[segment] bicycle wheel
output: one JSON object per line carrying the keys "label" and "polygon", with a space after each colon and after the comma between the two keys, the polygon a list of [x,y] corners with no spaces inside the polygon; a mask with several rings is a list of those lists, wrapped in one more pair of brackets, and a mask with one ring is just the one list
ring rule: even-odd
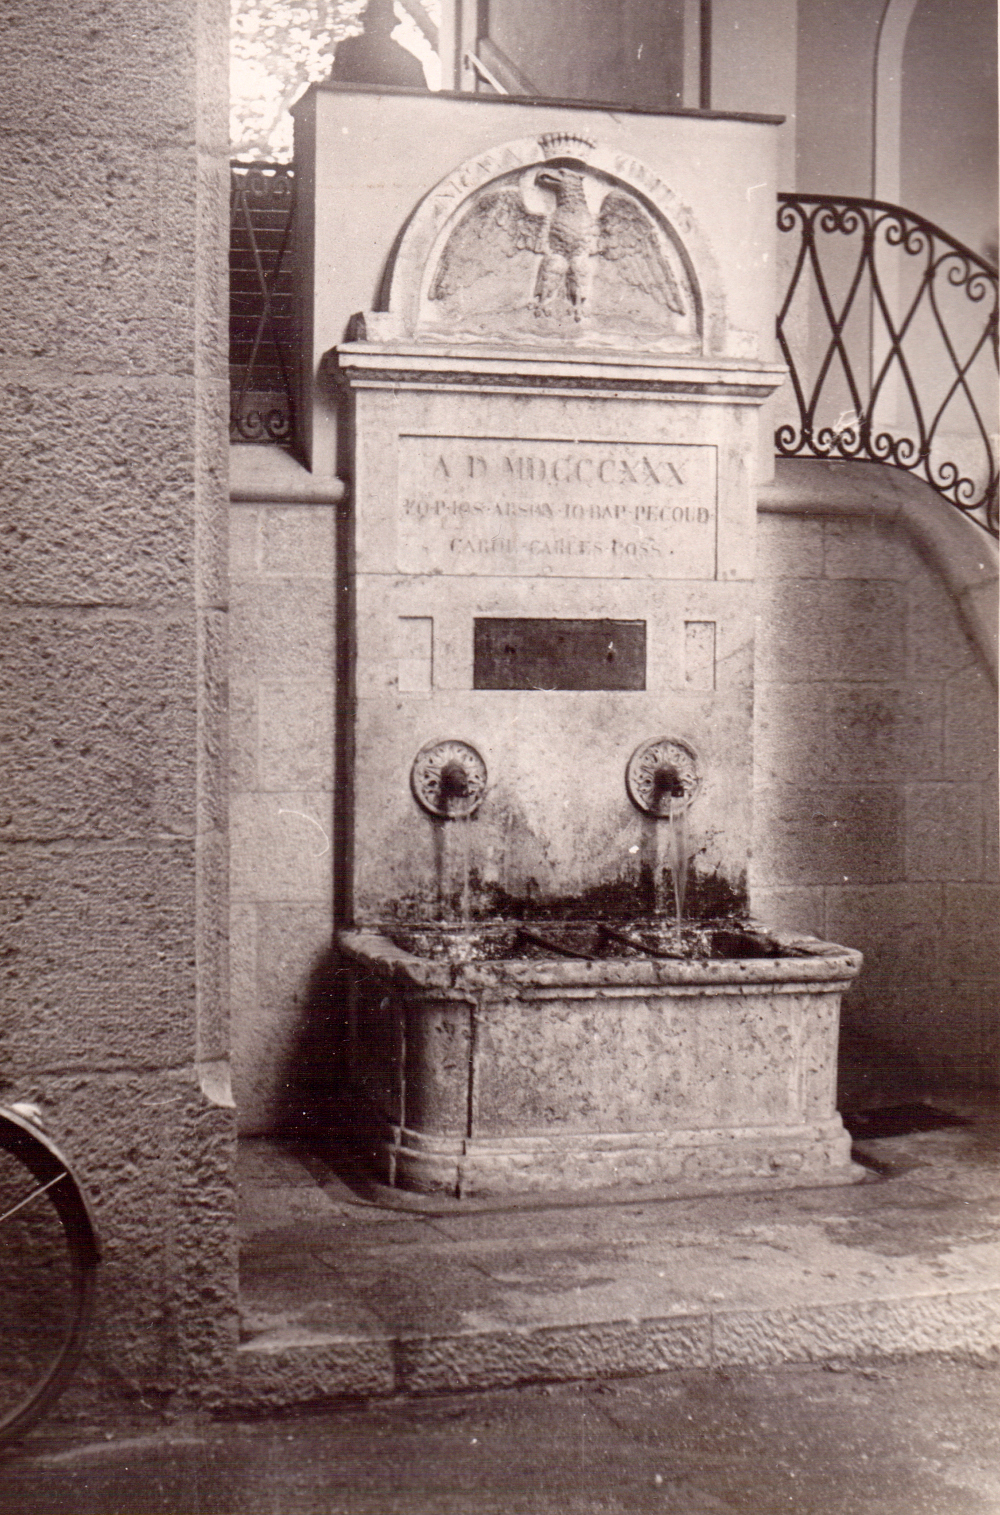
{"label": "bicycle wheel", "polygon": [[45,1136],[6,1111],[0,1117],[0,1445],[21,1434],[49,1407],[65,1386],[80,1356],[92,1310],[98,1251],[96,1238],[83,1196],[60,1153]]}

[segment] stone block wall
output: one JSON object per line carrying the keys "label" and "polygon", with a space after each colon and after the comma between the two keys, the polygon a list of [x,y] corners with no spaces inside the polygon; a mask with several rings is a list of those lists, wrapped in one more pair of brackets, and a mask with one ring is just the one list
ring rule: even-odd
{"label": "stone block wall", "polygon": [[231,888],[234,1088],[243,1131],[265,1131],[294,1119],[304,1070],[310,1059],[322,1059],[321,1028],[323,1006],[328,1002],[332,924],[335,605],[335,523],[333,506],[239,504],[231,511],[231,709],[230,732],[232,853]]}
{"label": "stone block wall", "polygon": [[1000,1051],[995,688],[939,571],[925,560],[902,523],[876,515],[823,513],[759,516],[754,839],[751,879],[753,909],[768,922],[799,927],[863,950],[866,962],[858,985],[844,1001],[842,1046],[849,1075],[870,1087],[877,1078],[995,1088],[1000,1082]]}
{"label": "stone block wall", "polygon": [[170,1392],[214,1376],[235,1344],[236,1275],[231,1164],[234,1124],[227,1079],[225,681],[227,456],[226,279],[228,156],[226,108],[227,10],[223,0],[15,4],[5,9],[3,294],[0,298],[0,473],[4,505],[0,629],[4,722],[0,863],[3,917],[0,1098],[35,1098],[81,1172],[93,1198],[105,1255],[91,1362],[104,1383]]}
{"label": "stone block wall", "polygon": [[[759,515],[752,906],[764,920],[861,948],[866,960],[860,984],[844,1002],[844,1070],[863,1086],[877,1080],[993,1086],[998,1074],[996,699],[989,672],[964,626],[954,594],[900,519],[886,519],[885,505],[915,486],[889,469],[848,465],[823,484],[830,498],[793,513]],[[324,1014],[336,1000],[330,960],[334,744],[334,506],[233,503],[231,534],[233,649],[231,738],[233,831],[232,924],[234,1080],[242,1130],[263,1132],[296,1116],[310,1068],[333,1056]],[[806,500],[824,478],[820,465],[799,464]],[[858,509],[866,487],[874,489],[871,514]],[[996,597],[987,578],[974,593]],[[933,517],[948,509],[929,497]]]}

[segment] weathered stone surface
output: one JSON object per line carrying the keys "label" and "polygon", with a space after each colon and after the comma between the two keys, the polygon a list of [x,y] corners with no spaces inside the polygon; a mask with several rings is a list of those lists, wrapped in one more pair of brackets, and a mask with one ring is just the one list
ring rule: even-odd
{"label": "weathered stone surface", "polygon": [[984,796],[984,855],[983,878],[989,882],[1000,882],[1000,796],[995,785],[989,785]]}
{"label": "weathered stone surface", "polygon": [[330,506],[261,507],[259,518],[260,546],[260,572],[265,575],[314,576],[333,575],[335,564],[336,525],[334,511]]}
{"label": "weathered stone surface", "polygon": [[396,1392],[395,1344],[387,1339],[299,1342],[293,1338],[262,1347],[253,1342],[242,1345],[230,1371],[219,1380],[202,1384],[200,1396],[205,1404],[238,1404],[262,1408],[306,1404],[340,1395],[389,1395]]}
{"label": "weathered stone surface", "polygon": [[764,515],[758,519],[757,550],[757,580],[821,578],[823,574],[823,548],[824,522],[804,516]]}
{"label": "weathered stone surface", "polygon": [[236,1349],[235,1236],[232,1123],[228,1112],[208,1105],[189,1076],[158,1071],[121,1074],[55,1073],[27,1087],[45,1108],[50,1129],[78,1167],[93,1207],[103,1249],[97,1316],[91,1351],[113,1376],[142,1390],[166,1391],[218,1370]]}
{"label": "weathered stone surface", "polygon": [[0,385],[0,462],[9,492],[2,560],[6,598],[18,602],[91,605],[163,604],[185,598],[195,569],[191,525],[193,502],[192,383],[156,377],[129,383],[101,378],[76,381],[62,388],[20,376]]}
{"label": "weathered stone surface", "polygon": [[946,707],[944,725],[945,763],[943,776],[959,780],[982,779],[991,784],[995,783],[997,762],[997,727],[995,698],[987,673],[979,666],[951,676],[946,687]]}
{"label": "weathered stone surface", "polygon": [[[5,357],[50,362],[75,373],[191,374],[194,315],[192,280],[193,228],[188,229],[185,202],[197,163],[193,145],[170,148],[121,136],[112,142],[90,136],[70,150],[58,139],[39,144],[17,134],[6,158],[12,273],[24,291],[23,299],[12,299],[13,283],[2,308]],[[52,301],[50,285],[34,278],[34,251],[42,242],[61,299]]]}
{"label": "weathered stone surface", "polygon": [[[767,887],[756,884],[751,864],[751,909],[755,917],[773,927],[806,932],[823,939],[828,939],[825,921],[825,890],[820,886],[786,887]],[[831,931],[828,937],[833,938],[837,935]]]}
{"label": "weathered stone surface", "polygon": [[325,902],[332,900],[332,863],[331,850],[332,818],[330,797],[308,792],[271,792],[233,796],[230,814],[232,857],[231,889],[233,900]]}
{"label": "weathered stone surface", "polygon": [[215,1063],[219,1065],[216,1071],[224,1086],[227,1079],[230,1037],[229,954],[229,855],[227,830],[205,831],[199,836],[196,852],[197,880],[197,906],[195,944],[195,962],[198,986],[195,1053],[199,1064]]}
{"label": "weathered stone surface", "polygon": [[264,789],[332,790],[334,773],[334,715],[335,693],[332,681],[329,677],[310,680],[266,682],[259,685],[259,763],[260,785]]}
{"label": "weathered stone surface", "polygon": [[[10,86],[5,93],[0,120],[44,142],[49,137],[72,142],[85,131],[114,144],[145,137],[152,145],[171,138],[190,140],[196,115],[195,80],[205,64],[206,42],[217,43],[218,33],[211,16],[195,18],[186,6],[164,7],[151,2],[134,5],[117,1],[96,14],[69,7],[61,13],[58,29],[51,10],[43,12],[31,4],[13,4],[8,15]],[[48,89],[40,91],[37,86],[38,59],[46,60]]]}
{"label": "weathered stone surface", "polygon": [[[865,969],[846,1009],[853,1033],[877,1038],[880,1058],[937,1080],[961,1068],[993,1084],[977,1000],[990,950],[945,907],[943,890],[998,877],[998,823],[995,779],[996,703],[967,604],[970,595],[996,602],[995,560],[963,522],[943,518],[928,492],[888,470],[782,464],[765,508],[781,510],[782,532],[763,525],[762,577],[768,541],[783,544],[780,571],[793,577],[798,542],[801,598],[785,593],[791,583],[763,584],[755,702],[757,777],[751,874],[754,901],[779,911],[793,879],[815,892],[820,934],[857,945],[865,954]],[[866,588],[891,608],[905,637],[905,667],[891,658],[859,679],[855,670],[826,666],[808,650],[828,624],[817,612],[830,589],[849,597]],[[866,839],[858,834],[854,856],[823,846],[845,828],[839,800],[853,787],[883,797]],[[793,777],[816,795],[813,823],[791,806],[781,786]],[[811,529],[823,523],[826,582],[819,585]],[[863,599],[855,599],[859,628],[870,627],[879,646],[886,630],[878,612],[870,624]],[[949,1049],[945,1004],[954,995],[957,1043]],[[794,641],[800,632],[804,651],[798,663]],[[769,630],[772,607],[780,620]]]}
{"label": "weathered stone surface", "polygon": [[401,1343],[398,1364],[399,1386],[409,1392],[431,1392],[446,1389],[474,1389],[535,1380],[555,1380],[670,1370],[683,1366],[709,1366],[711,1359],[711,1333],[708,1318],[685,1321],[620,1322],[525,1332],[496,1332],[464,1336],[411,1338]]}
{"label": "weathered stone surface", "polygon": [[252,677],[245,676],[230,678],[229,691],[228,746],[230,786],[232,793],[257,790],[259,781],[258,748],[258,685]]}
{"label": "weathered stone surface", "polygon": [[840,932],[865,955],[861,982],[865,992],[911,984],[926,985],[934,982],[939,972],[942,932],[940,884],[886,884],[873,886],[832,888],[827,891],[827,916],[831,932]]}
{"label": "weathered stone surface", "polygon": [[298,1089],[304,1081],[331,1076],[320,1064],[317,1043],[329,1010],[331,932],[332,926],[329,907],[270,903],[253,906],[233,906],[233,954],[237,976],[234,989],[233,1077],[242,1130],[247,1132],[272,1130],[291,1114]]}
{"label": "weathered stone surface", "polygon": [[334,587],[330,578],[318,578],[308,582],[303,579],[234,582],[231,595],[231,627],[232,669],[235,676],[270,679],[321,678],[334,666]]}
{"label": "weathered stone surface", "polygon": [[860,783],[890,779],[896,783],[905,778],[929,780],[942,775],[942,692],[939,685],[914,683],[903,687],[884,682],[867,685],[833,683],[827,686],[828,722],[826,735],[827,775],[832,782]]}
{"label": "weathered stone surface", "polygon": [[998,1296],[941,1293],[920,1299],[861,1301],[807,1312],[779,1311],[751,1316],[740,1312],[721,1312],[712,1320],[716,1362],[720,1365],[751,1364],[760,1365],[879,1354],[912,1354],[924,1351],[953,1351],[986,1354],[994,1350],[1000,1305]]}
{"label": "weathered stone surface", "polygon": [[761,581],[757,591],[758,629],[756,670],[758,679],[788,682],[821,678],[869,681],[901,676],[905,669],[905,596],[901,587],[877,581],[806,581]]}
{"label": "weathered stone surface", "polygon": [[234,924],[240,991],[234,1003],[233,1036],[234,1072],[242,1130],[268,1130],[286,1118],[296,1098],[295,1089],[314,1050],[305,1045],[324,1019],[309,997],[312,971],[329,946],[330,907],[294,902],[331,900],[332,877],[331,830],[333,772],[334,650],[334,517],[330,506],[235,505],[233,509],[230,566],[234,588],[234,666],[230,716],[230,764],[233,793],[233,852]]}
{"label": "weathered stone surface", "polygon": [[5,836],[29,839],[60,839],[70,835],[112,838],[151,835],[192,836],[195,825],[195,710],[192,692],[195,652],[193,623],[112,610],[62,611],[32,609],[6,615],[0,645],[0,665],[7,693],[7,760]]}
{"label": "weathered stone surface", "polygon": [[947,676],[969,667],[975,658],[974,648],[963,630],[955,601],[939,577],[921,560],[911,553],[911,571],[907,588],[907,650],[909,675],[919,679]]}
{"label": "weathered stone surface", "polygon": [[852,1016],[859,1017],[855,1029],[874,1037],[886,1058],[890,1049],[910,1083],[922,1077],[930,1088],[969,1087],[995,1091],[1000,1085],[1000,1028],[997,1023],[995,989],[979,982],[942,981],[877,987],[869,997],[861,983],[858,1005],[852,1007]]}
{"label": "weathered stone surface", "polygon": [[858,957],[828,943],[794,959],[667,963],[637,960],[502,959],[459,965],[423,961],[371,931],[340,936],[353,971],[350,1084],[353,1098],[367,1106],[379,1129],[382,1173],[401,1186],[468,1195],[703,1181],[713,1183],[853,1182],[848,1140],[835,1110],[835,1058],[840,992],[857,972]]}
{"label": "weathered stone surface", "polygon": [[895,880],[902,873],[904,848],[902,797],[892,787],[879,785],[831,785],[819,788],[786,784],[759,791],[756,796],[756,877],[774,884],[842,884],[846,881],[861,884]]}
{"label": "weathered stone surface", "polygon": [[964,783],[910,784],[906,791],[906,874],[912,880],[945,879],[959,881],[978,879],[982,874],[983,854],[982,797],[979,785]]}
{"label": "weathered stone surface", "polygon": [[255,505],[233,502],[229,517],[229,575],[232,580],[254,578],[259,572],[260,535],[259,530],[259,511]]}
{"label": "weathered stone surface", "polygon": [[154,6],[12,6],[4,20],[9,83],[0,109],[7,132],[7,229],[0,357],[0,463],[8,497],[1,551],[8,616],[2,643],[8,726],[4,869],[18,918],[8,969],[5,1076],[42,1102],[93,1192],[106,1249],[94,1352],[110,1379],[170,1394],[217,1370],[235,1346],[235,1264],[231,1174],[232,1111],[227,1107],[224,794],[226,409],[225,290],[228,169],[225,130],[226,7],[216,1],[170,0]]}
{"label": "weathered stone surface", "polygon": [[756,789],[786,781],[793,774],[798,782],[819,782],[827,776],[831,759],[827,710],[828,693],[825,688],[809,682],[787,684],[779,683],[758,683],[754,698],[754,781]]}
{"label": "weathered stone surface", "polygon": [[[748,824],[750,602],[745,581],[751,544],[746,498],[752,429],[745,404],[707,407],[694,396],[653,410],[622,396],[562,398],[557,392],[493,393],[485,386],[458,398],[442,380],[430,392],[372,388],[390,357],[350,351],[343,361],[380,364],[359,389],[358,522],[355,833],[366,840],[354,856],[354,908],[358,919],[382,919],[388,911],[431,916],[454,891],[460,859],[445,857],[463,838],[433,835],[405,780],[416,753],[437,735],[462,739],[481,749],[490,776],[483,802],[467,837],[474,912],[501,908],[503,898],[570,899],[601,887],[638,901],[642,878],[656,873],[655,836],[626,795],[624,769],[639,742],[663,736],[663,701],[668,690],[674,728],[695,748],[711,751],[689,824],[698,871],[742,898]],[[629,502],[628,490],[643,491],[641,462],[607,502],[566,500],[565,468],[607,463],[609,472],[638,450],[718,447],[718,500],[705,505],[718,520],[718,574],[681,557],[689,579],[662,577],[670,569],[641,567],[599,578],[560,551],[537,577],[483,570],[495,533],[462,525],[437,544],[471,540],[479,566],[428,575],[408,557],[407,496],[394,463],[403,443],[416,434],[440,437],[444,467],[459,469],[467,452],[479,467],[509,470],[518,488],[502,490],[497,510],[538,510],[510,538],[546,550],[573,540],[604,549],[616,509],[628,515],[631,542],[639,509],[668,510],[670,484],[648,485],[656,499]],[[648,629],[644,690],[596,686],[585,695],[540,679],[542,687],[491,692],[473,689],[473,621],[510,615],[643,621]],[[398,620],[418,616],[433,620],[431,697],[399,690]],[[717,687],[693,689],[685,685],[684,638],[690,621],[715,624]],[[559,525],[554,512],[563,505],[611,512],[598,526]],[[653,548],[702,530],[697,521],[672,521],[648,537]],[[525,405],[531,406],[531,432],[549,439],[538,459],[517,440],[527,430]],[[545,353],[531,359],[560,383],[566,358]],[[544,478],[523,481],[555,464],[562,482],[551,502]],[[581,793],[580,766],[565,759],[586,752],[586,796]],[[455,486],[445,497],[463,508],[473,498]],[[447,361],[459,372],[465,355],[454,352]],[[595,384],[604,369],[587,359]],[[712,817],[725,813],[726,827],[714,826]]]}
{"label": "weathered stone surface", "polygon": [[1000,948],[997,926],[1000,915],[1000,891],[995,884],[948,884],[944,886],[943,942],[942,969],[951,979],[993,982],[997,973]]}
{"label": "weathered stone surface", "polygon": [[894,524],[873,515],[845,520],[829,519],[823,523],[824,546],[823,576],[829,579],[907,581],[913,572],[912,551]]}
{"label": "weathered stone surface", "polygon": [[194,1053],[195,933],[194,856],[189,842],[155,843],[14,848],[0,858],[8,919],[5,929],[3,1046],[6,1077],[15,1081],[60,1068],[164,1068],[182,1063]]}

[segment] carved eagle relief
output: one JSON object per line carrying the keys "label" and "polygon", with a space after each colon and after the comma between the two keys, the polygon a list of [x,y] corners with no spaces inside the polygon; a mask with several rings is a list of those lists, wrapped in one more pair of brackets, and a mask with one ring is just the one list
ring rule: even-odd
{"label": "carved eagle relief", "polygon": [[[521,181],[484,193],[461,219],[446,242],[429,286],[429,301],[474,308],[474,287],[483,280],[500,281],[509,308],[527,305],[537,322],[545,326],[584,322],[591,314],[596,272],[605,293],[604,306],[627,312],[631,306],[666,329],[689,313],[689,304],[648,211],[620,188],[587,174],[572,166],[547,164]],[[520,279],[504,276],[504,262],[524,261],[530,255]],[[525,201],[526,192],[541,209],[533,211]]]}

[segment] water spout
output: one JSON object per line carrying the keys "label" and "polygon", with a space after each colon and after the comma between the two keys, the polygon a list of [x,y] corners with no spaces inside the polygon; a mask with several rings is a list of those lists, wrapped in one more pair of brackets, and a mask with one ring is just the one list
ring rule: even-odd
{"label": "water spout", "polygon": [[439,801],[442,812],[448,814],[456,803],[467,799],[470,793],[469,778],[464,768],[459,761],[449,761],[441,770],[439,785]]}
{"label": "water spout", "polygon": [[667,804],[668,810],[672,812],[672,807],[668,802],[678,799],[685,799],[687,793],[682,777],[675,766],[668,764],[660,764],[655,770],[652,782],[652,796],[657,813],[664,814],[664,804]]}

